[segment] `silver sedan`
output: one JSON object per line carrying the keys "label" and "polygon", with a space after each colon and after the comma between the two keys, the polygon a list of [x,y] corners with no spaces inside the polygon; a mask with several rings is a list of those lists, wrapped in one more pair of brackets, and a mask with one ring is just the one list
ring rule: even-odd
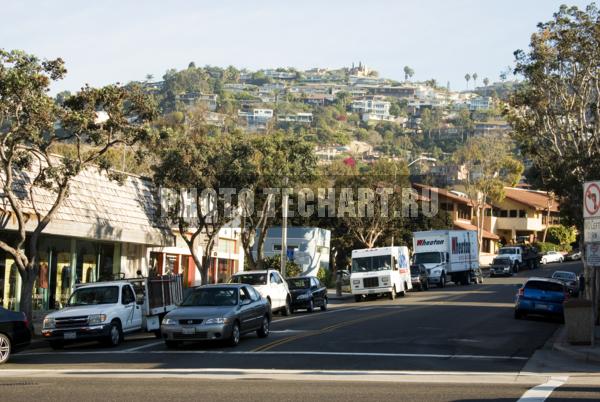
{"label": "silver sedan", "polygon": [[255,331],[259,337],[268,337],[271,318],[270,304],[251,286],[242,284],[221,284],[219,285],[208,285],[195,288],[191,291],[179,307],[167,314],[162,320],[161,331],[167,347],[176,347],[185,341],[218,340],[225,340],[232,346],[236,346],[239,342],[242,334]]}

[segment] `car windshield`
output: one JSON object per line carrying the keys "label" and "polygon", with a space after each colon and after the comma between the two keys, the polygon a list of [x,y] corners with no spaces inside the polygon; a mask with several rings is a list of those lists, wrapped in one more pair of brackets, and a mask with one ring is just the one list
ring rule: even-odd
{"label": "car windshield", "polygon": [[100,304],[111,304],[118,303],[119,293],[119,286],[99,286],[97,287],[81,288],[75,290],[69,299],[67,306],[97,305]]}
{"label": "car windshield", "polygon": [[238,290],[233,288],[200,288],[192,291],[185,299],[180,306],[235,306],[238,302]]}
{"label": "car windshield", "polygon": [[310,288],[310,279],[308,278],[297,278],[293,279],[287,279],[287,281],[289,289],[305,289]]}
{"label": "car windshield", "polygon": [[570,272],[555,272],[552,276],[552,278],[557,279],[575,280],[576,279],[576,275],[574,273]]}
{"label": "car windshield", "polygon": [[517,254],[516,249],[510,248],[503,248],[499,250],[499,254],[502,255],[513,254]]}
{"label": "car windshield", "polygon": [[352,258],[352,272],[365,272],[374,271],[391,270],[391,255],[385,256],[376,256],[370,257]]}
{"label": "car windshield", "polygon": [[545,281],[537,281],[528,281],[525,285],[525,289],[534,289],[547,291],[558,292],[563,292],[564,290],[563,285],[558,283]]}
{"label": "car windshield", "polygon": [[427,264],[440,263],[441,261],[441,254],[438,252],[425,252],[421,253],[416,253],[414,257],[414,262],[417,264]]}
{"label": "car windshield", "polygon": [[231,278],[230,283],[239,283],[253,285],[253,286],[258,285],[267,285],[267,274],[263,273],[259,274],[250,274],[236,275]]}

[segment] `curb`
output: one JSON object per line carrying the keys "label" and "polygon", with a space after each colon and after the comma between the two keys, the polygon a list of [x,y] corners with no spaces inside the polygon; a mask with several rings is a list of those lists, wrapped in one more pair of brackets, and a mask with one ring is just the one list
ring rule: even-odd
{"label": "curb", "polygon": [[565,346],[566,336],[566,328],[563,326],[559,328],[554,336],[554,341],[552,345],[552,350],[556,351],[560,353],[577,360],[588,363],[600,363],[600,348],[596,347],[599,351],[596,353],[591,353],[587,351],[582,351],[574,350],[572,346]]}

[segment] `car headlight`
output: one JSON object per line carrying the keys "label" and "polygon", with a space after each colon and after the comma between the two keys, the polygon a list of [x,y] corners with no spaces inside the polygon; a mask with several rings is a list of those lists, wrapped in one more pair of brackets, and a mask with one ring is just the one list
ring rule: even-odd
{"label": "car headlight", "polygon": [[46,317],[43,322],[43,328],[46,329],[54,329],[55,327],[55,319],[52,317]]}
{"label": "car headlight", "polygon": [[226,318],[220,317],[216,318],[211,318],[204,321],[204,324],[208,325],[215,324],[223,324],[227,321]]}
{"label": "car headlight", "polygon": [[304,300],[309,299],[311,295],[307,293],[303,294],[302,294],[297,297],[298,300]]}
{"label": "car headlight", "polygon": [[432,275],[435,276],[440,276],[442,271],[440,270],[442,269],[433,269],[431,272]]}
{"label": "car headlight", "polygon": [[107,316],[104,314],[93,314],[88,317],[88,324],[92,325],[99,324],[105,321],[106,321]]}
{"label": "car headlight", "polygon": [[165,317],[162,321],[162,325],[177,325],[178,323],[176,319]]}
{"label": "car headlight", "polygon": [[353,282],[352,283],[355,285],[360,285],[360,280],[356,279],[355,279],[351,281]]}
{"label": "car headlight", "polygon": [[382,277],[381,279],[382,283],[386,284],[387,283],[389,282],[389,277]]}

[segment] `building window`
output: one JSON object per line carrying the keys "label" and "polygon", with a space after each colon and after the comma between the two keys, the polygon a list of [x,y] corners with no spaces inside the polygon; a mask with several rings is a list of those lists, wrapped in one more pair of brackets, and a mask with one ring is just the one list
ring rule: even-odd
{"label": "building window", "polygon": [[282,248],[280,244],[273,244],[273,251],[281,251]]}
{"label": "building window", "polygon": [[526,218],[527,216],[527,214],[525,210],[519,210],[519,217],[522,218]]}
{"label": "building window", "polygon": [[518,211],[516,210],[510,210],[509,215],[510,218],[516,218],[518,215]]}
{"label": "building window", "polygon": [[508,215],[508,211],[506,210],[500,210],[499,212],[499,216],[502,217],[507,217]]}

